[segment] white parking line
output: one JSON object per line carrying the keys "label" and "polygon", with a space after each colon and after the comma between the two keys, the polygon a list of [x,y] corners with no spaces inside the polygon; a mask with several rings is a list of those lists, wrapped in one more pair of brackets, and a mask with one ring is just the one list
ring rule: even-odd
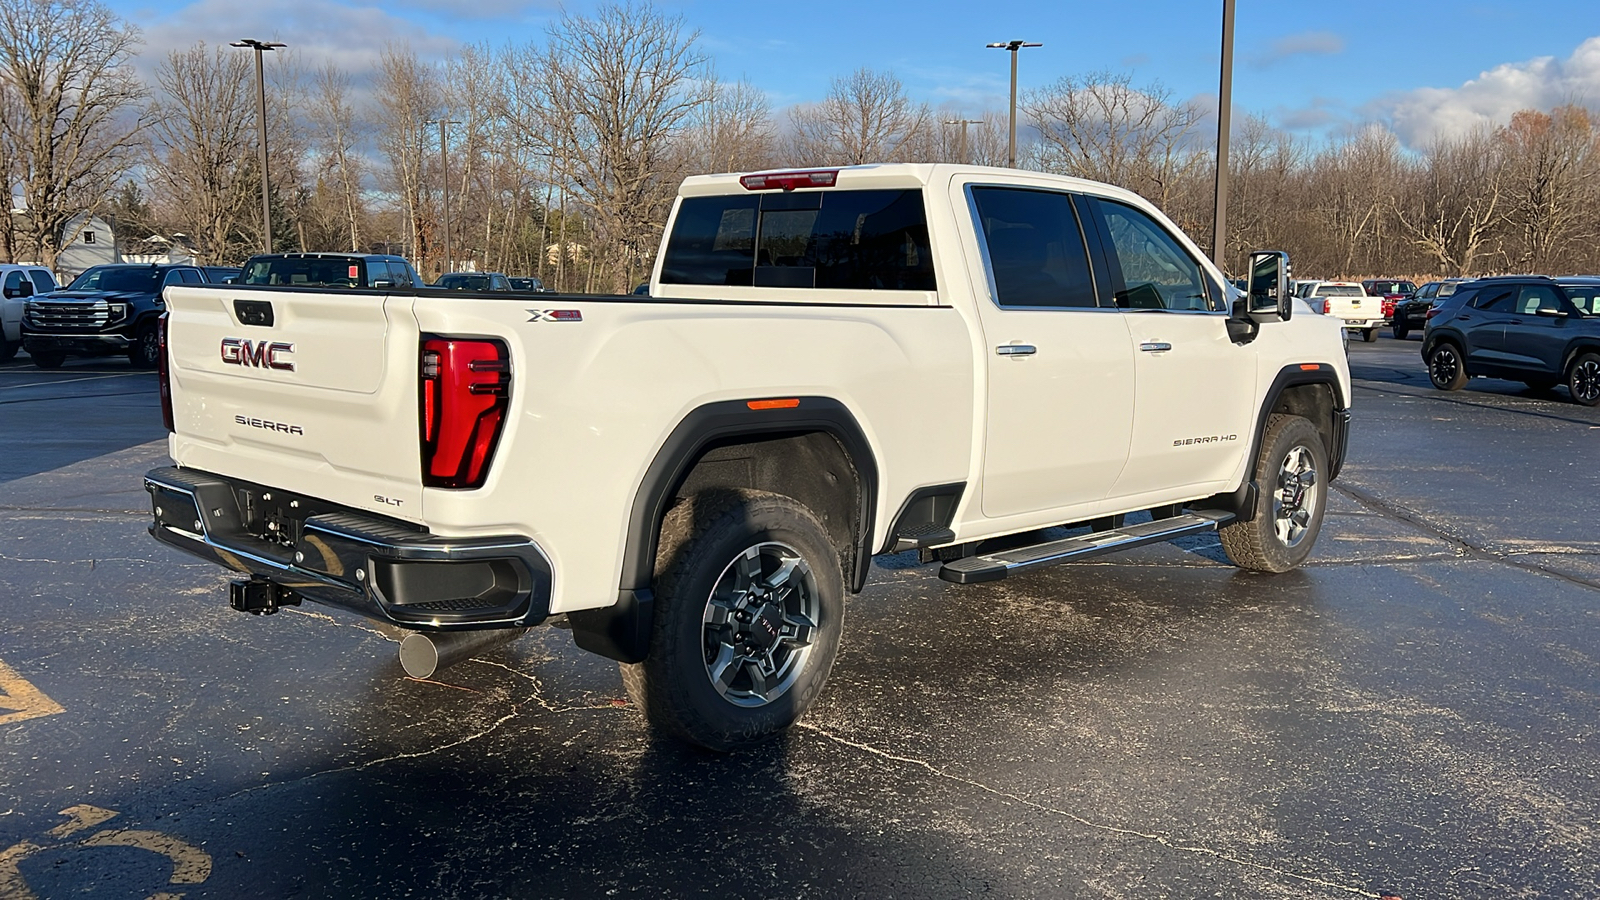
{"label": "white parking line", "polygon": [[147,374],[142,372],[128,372],[84,377],[51,381],[30,383],[0,387],[0,390],[10,390],[41,386],[52,386],[77,382],[82,382],[115,378],[131,377],[136,375]]}

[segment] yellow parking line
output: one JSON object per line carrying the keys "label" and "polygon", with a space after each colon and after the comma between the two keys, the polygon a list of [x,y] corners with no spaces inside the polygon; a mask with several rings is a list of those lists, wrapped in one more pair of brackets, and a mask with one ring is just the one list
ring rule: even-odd
{"label": "yellow parking line", "polygon": [[44,694],[4,663],[0,661],[0,725],[56,714],[64,712],[64,708]]}

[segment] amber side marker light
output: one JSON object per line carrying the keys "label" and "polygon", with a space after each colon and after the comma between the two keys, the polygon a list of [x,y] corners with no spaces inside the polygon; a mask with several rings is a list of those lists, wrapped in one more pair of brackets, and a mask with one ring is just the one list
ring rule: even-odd
{"label": "amber side marker light", "polygon": [[1316,371],[1320,370],[1321,366],[1320,364],[1302,364],[1298,367],[1303,371]]}
{"label": "amber side marker light", "polygon": [[757,400],[747,401],[747,407],[752,410],[790,409],[799,407],[800,402],[798,398]]}

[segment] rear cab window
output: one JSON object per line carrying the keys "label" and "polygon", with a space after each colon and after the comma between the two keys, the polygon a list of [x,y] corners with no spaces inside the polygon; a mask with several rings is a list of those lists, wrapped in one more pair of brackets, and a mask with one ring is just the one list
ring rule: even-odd
{"label": "rear cab window", "polygon": [[680,201],[662,263],[660,282],[665,285],[760,287],[860,291],[936,291],[936,283],[922,190],[912,189],[838,189],[755,192],[684,197]]}

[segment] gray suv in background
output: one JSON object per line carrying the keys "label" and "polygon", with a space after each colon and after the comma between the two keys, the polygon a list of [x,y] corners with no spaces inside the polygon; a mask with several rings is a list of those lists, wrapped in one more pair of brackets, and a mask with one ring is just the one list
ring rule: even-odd
{"label": "gray suv in background", "polygon": [[1576,277],[1555,279],[1544,276],[1492,277],[1462,284],[1441,303],[1427,322],[1422,351],[1434,387],[1451,391],[1461,389],[1471,377],[1485,376],[1521,381],[1536,390],[1548,390],[1564,382],[1576,403],[1588,406],[1600,405],[1600,288],[1600,277]]}

